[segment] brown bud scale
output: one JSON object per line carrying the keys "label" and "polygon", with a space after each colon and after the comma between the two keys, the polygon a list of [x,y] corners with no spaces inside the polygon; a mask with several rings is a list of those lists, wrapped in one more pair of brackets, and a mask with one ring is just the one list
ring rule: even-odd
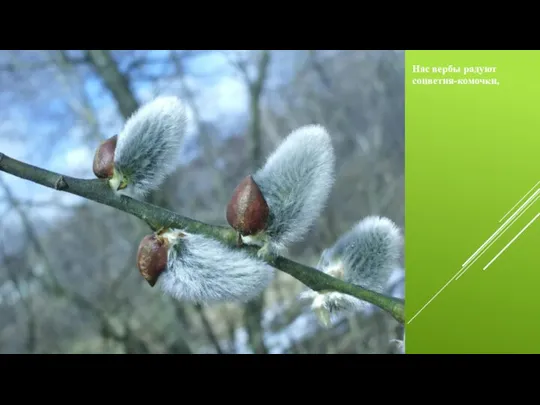
{"label": "brown bud scale", "polygon": [[144,237],[141,241],[138,249],[137,258],[137,265],[140,272],[147,282],[153,287],[157,281],[160,275],[165,269],[167,264],[168,244],[165,239],[155,234],[151,234]]}
{"label": "brown bud scale", "polygon": [[104,179],[105,178],[109,178],[113,176],[114,166],[114,157],[117,141],[117,135],[116,135],[102,142],[97,149],[94,157],[93,166],[93,171],[96,177]]}
{"label": "brown bud scale", "polygon": [[264,230],[267,226],[269,215],[269,208],[266,201],[259,188],[251,176],[246,176],[242,181],[235,189],[231,199],[227,206],[226,216],[228,224],[244,236],[252,235]]}

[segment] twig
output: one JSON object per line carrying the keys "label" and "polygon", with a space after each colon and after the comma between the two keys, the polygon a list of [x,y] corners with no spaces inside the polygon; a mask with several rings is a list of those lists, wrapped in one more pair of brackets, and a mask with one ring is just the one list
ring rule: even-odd
{"label": "twig", "polygon": [[[256,256],[257,247],[245,245],[237,246],[236,232],[231,228],[207,224],[183,216],[151,204],[113,193],[104,180],[91,180],[75,178],[63,175],[34,166],[11,158],[0,152],[0,170],[15,176],[41,185],[49,188],[56,189],[88,199],[117,209],[135,216],[144,221],[154,230],[165,227],[171,227],[182,228],[189,232],[200,234],[217,239],[233,248],[244,250]],[[269,259],[268,263],[277,269],[290,275],[315,291],[335,290],[359,298],[379,307],[390,314],[399,322],[404,323],[404,300],[375,292],[330,276],[313,268],[295,262],[284,257],[279,256],[273,259]]]}

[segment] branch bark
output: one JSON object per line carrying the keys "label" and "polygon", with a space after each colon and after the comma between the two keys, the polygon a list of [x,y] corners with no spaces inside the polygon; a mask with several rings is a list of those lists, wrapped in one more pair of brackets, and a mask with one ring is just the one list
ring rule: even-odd
{"label": "branch bark", "polygon": [[[245,250],[255,256],[258,248],[254,246],[245,246],[238,247],[236,243],[236,232],[231,228],[206,224],[196,220],[188,218],[151,204],[124,196],[119,196],[113,193],[104,180],[95,179],[82,179],[66,176],[19,161],[9,157],[0,152],[0,170],[15,176],[49,188],[79,196],[98,203],[109,206],[130,214],[144,221],[154,230],[166,227],[184,228],[187,232],[198,233],[216,239],[234,248]],[[295,262],[280,256],[268,261],[273,267],[292,276],[310,288],[316,291],[325,291],[330,290],[342,292],[376,305],[391,315],[400,323],[404,323],[404,300],[375,292],[330,276],[313,268]]]}

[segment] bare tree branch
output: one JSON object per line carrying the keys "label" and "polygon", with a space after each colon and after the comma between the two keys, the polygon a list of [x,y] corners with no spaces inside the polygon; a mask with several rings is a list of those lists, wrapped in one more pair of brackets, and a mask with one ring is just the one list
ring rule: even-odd
{"label": "bare tree branch", "polygon": [[130,82],[128,77],[121,72],[110,51],[106,50],[88,50],[85,55],[89,60],[91,65],[103,81],[114,97],[121,115],[125,119],[129,118],[139,106],[139,104],[132,91]]}
{"label": "bare tree branch", "polygon": [[[168,210],[124,196],[119,196],[113,193],[104,180],[94,180],[80,179],[66,176],[19,161],[9,157],[0,152],[0,170],[26,180],[57,190],[73,194],[117,209],[135,216],[146,222],[154,230],[165,227],[175,227],[184,229],[189,232],[202,234],[216,239],[234,248],[245,250],[255,256],[258,248],[254,246],[237,246],[235,231],[231,228],[207,224],[180,215]],[[268,264],[290,275],[315,291],[326,291],[330,290],[342,292],[376,305],[393,316],[399,322],[404,323],[404,300],[375,292],[330,276],[322,272],[280,256],[268,260]]]}

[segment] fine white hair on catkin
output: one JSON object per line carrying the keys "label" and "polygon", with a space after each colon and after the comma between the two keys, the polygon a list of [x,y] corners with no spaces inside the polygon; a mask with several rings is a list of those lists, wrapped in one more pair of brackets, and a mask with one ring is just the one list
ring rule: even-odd
{"label": "fine white hair on catkin", "polygon": [[368,216],[361,220],[346,233],[340,237],[334,245],[331,252],[332,257],[342,261],[344,272],[344,280],[382,293],[385,288],[386,284],[393,270],[398,266],[403,244],[403,240],[400,230],[396,224],[388,218],[379,216]]}
{"label": "fine white hair on catkin", "polygon": [[163,182],[178,166],[178,156],[185,135],[187,122],[185,107],[177,97],[171,96],[164,96],[156,98],[140,107],[126,122],[122,130],[119,134],[114,158],[115,170],[128,179],[128,186],[123,190],[117,192],[138,197],[143,197],[149,192],[158,188]]}
{"label": "fine white hair on catkin", "polygon": [[182,236],[172,239],[168,254],[168,263],[166,269],[160,276],[156,284],[167,294],[177,299],[200,303],[233,302],[246,302],[258,296],[272,281],[274,274],[274,268],[262,261],[240,250],[234,250],[216,240],[200,235],[187,233],[183,231],[172,230],[168,233],[181,232]]}
{"label": "fine white hair on catkin", "polygon": [[306,125],[291,132],[267,159],[263,167],[253,175],[253,179],[260,189],[269,207],[270,213],[269,225],[265,231],[271,249],[278,252],[283,252],[289,245],[302,239],[319,217],[326,205],[334,180],[335,160],[334,151],[331,139],[325,128],[320,125]]}

